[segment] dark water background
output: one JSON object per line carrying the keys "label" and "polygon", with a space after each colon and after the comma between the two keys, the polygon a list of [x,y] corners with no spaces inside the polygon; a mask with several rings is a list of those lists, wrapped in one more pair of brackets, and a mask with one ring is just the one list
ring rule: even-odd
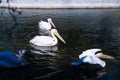
{"label": "dark water background", "polygon": [[[30,65],[22,68],[6,69],[0,69],[0,80],[120,80],[120,9],[71,9],[49,10],[39,10],[33,9],[35,10],[20,9],[14,10],[16,9],[0,9],[0,51],[6,50],[10,50],[16,52],[20,49],[25,49],[29,51],[36,51],[40,53],[42,53],[38,55],[33,52],[30,53],[35,57],[26,57]],[[104,52],[104,53],[112,56],[116,58],[113,60],[105,60],[107,64],[106,68],[101,71],[96,73],[92,72],[82,71],[82,70],[77,72],[71,71],[68,70],[69,67],[71,62],[77,60],[79,54],[84,50],[89,49],[92,48],[101,48]],[[53,50],[46,52],[44,52],[38,50],[42,48],[37,47],[36,49],[29,44],[29,40],[38,34],[38,23],[42,18],[42,20],[46,20],[48,18],[52,18],[54,23],[57,27],[57,29],[67,43],[66,45],[65,45],[60,42],[59,43],[55,48],[49,48]]]}

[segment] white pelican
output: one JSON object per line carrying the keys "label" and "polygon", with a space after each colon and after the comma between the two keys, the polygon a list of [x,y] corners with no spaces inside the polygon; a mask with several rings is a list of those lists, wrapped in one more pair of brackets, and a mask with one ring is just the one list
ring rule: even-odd
{"label": "white pelican", "polygon": [[104,68],[106,66],[106,62],[100,59],[101,58],[106,58],[113,59],[113,57],[108,55],[103,54],[101,49],[88,49],[88,50],[81,52],[83,53],[79,55],[79,60],[75,62],[71,63],[71,65],[77,66],[83,63],[91,64],[95,64],[96,65],[100,68]]}
{"label": "white pelican", "polygon": [[47,20],[48,22],[41,20],[39,23],[39,32],[41,35],[44,34],[49,34],[51,29],[52,29],[52,25],[55,29],[56,27],[53,22],[51,18],[48,18]]}
{"label": "white pelican", "polygon": [[[58,37],[62,42],[66,44],[66,42],[64,40],[59,34],[56,29],[52,29],[51,32],[51,36],[36,36],[32,39],[30,41],[31,44],[38,46],[55,46],[58,42],[57,38],[56,37]],[[56,35],[57,36],[55,36],[55,35]]]}

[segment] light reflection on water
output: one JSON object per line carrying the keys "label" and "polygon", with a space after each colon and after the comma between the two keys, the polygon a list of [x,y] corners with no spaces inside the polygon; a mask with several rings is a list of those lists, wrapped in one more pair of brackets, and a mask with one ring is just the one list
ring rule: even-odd
{"label": "light reflection on water", "polygon": [[[53,54],[51,55],[45,55],[33,54],[34,58],[30,59],[28,59],[30,63],[30,65],[25,72],[28,75],[23,76],[26,79],[34,79],[36,80],[42,78],[40,79],[48,78],[48,76],[56,74],[60,71],[67,70],[70,64],[70,62],[78,59],[78,55],[84,50],[91,48],[100,48],[104,50],[104,53],[111,55],[115,57],[115,60],[104,60],[107,62],[107,66],[104,71],[104,75],[99,76],[99,78],[95,76],[91,75],[89,76],[82,73],[77,76],[82,76],[78,78],[81,79],[85,79],[87,78],[92,80],[97,79],[102,79],[111,80],[108,78],[112,78],[119,79],[118,74],[120,75],[120,68],[119,70],[120,62],[120,53],[119,55],[120,49],[120,42],[119,44],[120,38],[120,27],[119,29],[120,23],[120,10],[118,9],[78,9],[74,10],[70,9],[60,10],[25,10],[27,9],[21,10],[13,10],[1,9],[0,12],[0,38],[1,40],[0,45],[0,49],[3,50],[11,50],[16,51],[20,49],[33,50],[34,48],[29,45],[29,40],[38,34],[38,23],[42,18],[42,20],[46,20],[48,18],[52,18],[59,32],[63,37],[66,40],[67,44],[65,45],[60,42],[59,43],[56,50],[55,51],[51,51],[49,52]],[[70,74],[66,77],[70,80],[69,78],[72,78]],[[62,79],[63,75],[59,74],[60,79]],[[52,79],[53,79],[55,80],[55,79],[54,75]],[[1,80],[2,78],[4,76],[1,76]],[[45,53],[47,52],[42,52]],[[93,78],[90,77],[95,77]]]}

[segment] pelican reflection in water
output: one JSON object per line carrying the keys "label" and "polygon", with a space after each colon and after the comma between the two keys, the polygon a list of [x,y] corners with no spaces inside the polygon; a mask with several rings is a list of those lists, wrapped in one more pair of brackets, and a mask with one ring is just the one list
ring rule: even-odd
{"label": "pelican reflection in water", "polygon": [[34,48],[34,49],[30,51],[33,53],[43,55],[48,55],[55,56],[56,54],[55,53],[58,49],[58,47],[56,46],[38,46],[32,45],[30,46]]}

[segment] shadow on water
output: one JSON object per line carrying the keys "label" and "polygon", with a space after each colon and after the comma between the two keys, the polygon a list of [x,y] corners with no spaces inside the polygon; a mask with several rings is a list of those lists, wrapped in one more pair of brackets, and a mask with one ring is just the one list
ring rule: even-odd
{"label": "shadow on water", "polygon": [[[23,68],[11,69],[0,69],[0,79],[3,80],[74,80],[119,80],[120,71],[119,66],[120,68],[120,42],[119,44],[120,38],[120,27],[119,29],[120,23],[120,10],[118,9],[78,9],[72,10],[74,9],[54,10],[38,10],[32,9],[34,10],[28,9],[30,10],[24,9],[0,9],[0,51],[7,50],[17,51],[20,49],[25,49],[29,51],[31,51],[31,56],[33,57],[26,57],[29,63],[28,67]],[[60,42],[59,43],[56,47],[51,47],[47,48],[43,47],[38,47],[32,46],[29,44],[29,40],[33,38],[34,36],[38,34],[38,23],[42,18],[42,20],[46,20],[48,18],[52,18],[59,32],[63,37],[67,43],[66,45],[65,45]],[[104,53],[107,54],[114,56],[116,58],[113,60],[105,60],[107,64],[106,68],[101,71],[91,71],[78,68],[73,69],[70,65],[71,62],[77,60],[79,53],[80,55],[83,50],[89,49],[92,48],[99,48],[103,49]]]}

